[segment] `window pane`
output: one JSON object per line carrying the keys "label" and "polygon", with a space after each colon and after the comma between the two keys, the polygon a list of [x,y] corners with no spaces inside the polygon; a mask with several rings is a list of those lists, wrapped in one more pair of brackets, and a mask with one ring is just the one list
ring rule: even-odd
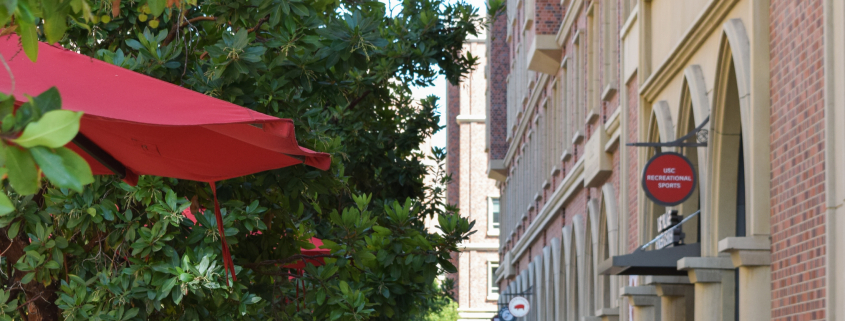
{"label": "window pane", "polygon": [[499,228],[500,212],[499,198],[492,198],[492,206],[491,210],[492,214],[492,219],[493,225],[492,223],[493,228],[497,229]]}
{"label": "window pane", "polygon": [[490,265],[490,276],[489,278],[491,283],[490,284],[491,293],[494,294],[498,294],[499,292],[498,286],[496,282],[495,281],[495,274],[498,267],[498,262],[491,262]]}

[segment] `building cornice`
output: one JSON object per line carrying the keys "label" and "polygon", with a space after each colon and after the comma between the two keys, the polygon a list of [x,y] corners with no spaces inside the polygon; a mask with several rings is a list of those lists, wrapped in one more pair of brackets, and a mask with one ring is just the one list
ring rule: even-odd
{"label": "building cornice", "polygon": [[504,160],[505,162],[505,167],[509,167],[512,161],[518,147],[517,144],[513,143],[519,141],[528,128],[529,120],[533,118],[534,110],[533,106],[536,104],[542,90],[536,89],[537,88],[543,88],[546,84],[550,76],[546,74],[541,74],[541,75],[534,90],[531,91],[531,95],[525,108],[527,113],[523,114],[515,133],[513,136]]}
{"label": "building cornice", "polygon": [[486,120],[486,115],[473,115],[469,114],[471,115],[457,115],[456,118],[456,122],[459,124],[465,123],[480,122],[485,122]]}
{"label": "building cornice", "polygon": [[556,190],[552,195],[549,202],[545,205],[523,235],[512,249],[511,262],[506,263],[513,264],[519,261],[519,259],[527,250],[529,245],[533,243],[542,233],[550,222],[553,221],[556,212],[566,203],[572,199],[583,186],[584,178],[583,174],[584,168],[583,163],[585,158],[581,157]]}
{"label": "building cornice", "polygon": [[723,18],[726,17],[730,9],[736,4],[738,0],[721,1],[719,0],[712,0],[697,18],[668,56],[648,77],[640,87],[639,93],[643,97],[651,104],[657,96],[671,81],[673,77],[682,71],[693,54],[695,54],[700,46],[706,41],[710,34],[720,26]]}
{"label": "building cornice", "polygon": [[497,243],[462,243],[458,245],[459,251],[476,251],[481,250],[498,251],[499,247],[498,241]]}

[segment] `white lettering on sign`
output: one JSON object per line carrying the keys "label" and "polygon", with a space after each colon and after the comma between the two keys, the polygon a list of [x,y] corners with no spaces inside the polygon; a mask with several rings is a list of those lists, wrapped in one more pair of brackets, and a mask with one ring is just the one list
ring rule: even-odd
{"label": "white lettering on sign", "polygon": [[663,231],[664,231],[672,225],[672,216],[670,213],[666,213],[658,217],[658,231],[662,232]]}
{"label": "white lettering on sign", "polygon": [[681,188],[681,184],[679,183],[658,183],[658,188],[672,188],[677,189]]}
{"label": "white lettering on sign", "polygon": [[675,168],[664,168],[663,172],[666,174],[674,174],[676,170]]}
{"label": "white lettering on sign", "polygon": [[693,180],[691,175],[647,175],[646,179],[649,181],[683,181],[692,182],[692,179]]}
{"label": "white lettering on sign", "polygon": [[655,245],[656,249],[662,249],[673,243],[674,243],[674,238],[671,230],[670,230],[661,234],[658,240],[656,241]]}

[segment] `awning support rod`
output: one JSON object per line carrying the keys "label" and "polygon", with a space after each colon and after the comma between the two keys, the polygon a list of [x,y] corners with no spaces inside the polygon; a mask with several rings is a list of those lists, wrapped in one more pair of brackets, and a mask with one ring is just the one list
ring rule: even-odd
{"label": "awning support rod", "polygon": [[111,171],[121,179],[125,179],[127,175],[126,166],[116,159],[80,132],[79,132],[72,141],[78,147]]}
{"label": "awning support rod", "polygon": [[644,250],[649,246],[656,242],[657,240],[661,238],[664,233],[666,233],[671,232],[674,228],[679,226],[683,224],[700,213],[700,209],[684,218],[683,220],[676,224],[666,229],[666,231],[660,234],[650,241],[644,245],[637,249],[640,250]]}

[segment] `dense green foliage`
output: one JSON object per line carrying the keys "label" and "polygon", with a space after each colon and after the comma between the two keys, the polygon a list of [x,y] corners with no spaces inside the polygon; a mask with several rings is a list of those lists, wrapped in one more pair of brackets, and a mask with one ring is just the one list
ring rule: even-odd
{"label": "dense green foliage", "polygon": [[458,306],[457,302],[447,299],[443,299],[443,306],[440,310],[432,311],[421,319],[424,321],[456,321],[460,318],[457,310]]}
{"label": "dense green foliage", "polygon": [[[91,177],[77,171],[75,165],[51,172],[38,157],[72,159],[57,142],[12,141],[18,134],[9,135],[7,153],[30,152],[35,162],[51,183],[39,188],[36,166],[30,161],[20,175],[12,173],[12,162],[6,157],[9,179],[5,181],[11,207],[0,218],[0,248],[5,248],[0,280],[6,286],[0,300],[0,318],[129,320],[134,319],[188,320],[205,319],[367,320],[404,319],[426,313],[447,295],[432,283],[437,274],[455,269],[449,261],[458,244],[469,235],[473,225],[444,203],[441,187],[426,187],[422,177],[431,170],[440,184],[448,179],[443,173],[443,151],[434,151],[434,168],[425,166],[418,146],[439,129],[435,98],[413,102],[409,87],[429,85],[441,73],[453,84],[473,67],[476,59],[461,51],[464,40],[481,24],[472,7],[435,0],[404,1],[390,16],[383,2],[349,0],[147,1],[45,0],[0,0],[0,21],[8,27],[0,33],[18,32],[27,56],[34,60],[33,37],[54,42],[92,57],[274,116],[294,119],[299,145],[332,154],[332,168],[326,172],[299,165],[216,183],[224,214],[225,236],[232,247],[238,280],[230,285],[223,275],[220,240],[213,214],[202,209],[213,208],[208,184],[146,176],[134,188],[111,177]],[[303,258],[298,252],[313,235],[324,240],[331,253],[320,267],[308,265],[301,277],[280,266]],[[3,132],[20,133],[35,120],[48,118],[60,102],[44,107],[34,98],[34,116],[9,126],[3,117]],[[425,230],[424,220],[437,218],[442,234]],[[198,214],[195,226],[181,212],[190,207]],[[12,117],[25,117],[20,109]]]}

